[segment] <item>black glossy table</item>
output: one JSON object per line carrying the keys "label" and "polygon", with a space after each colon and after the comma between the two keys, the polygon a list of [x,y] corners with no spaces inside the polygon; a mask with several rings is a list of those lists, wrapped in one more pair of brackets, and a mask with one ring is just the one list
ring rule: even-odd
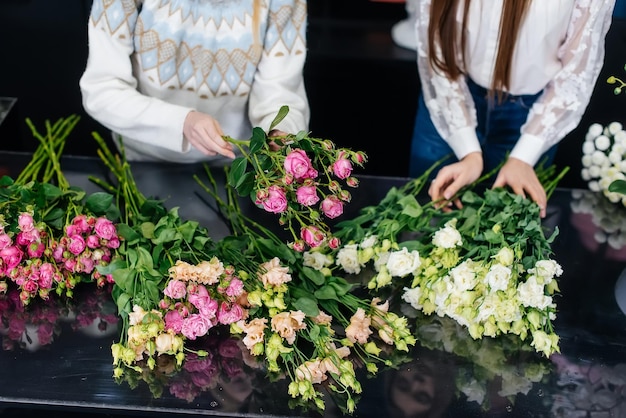
{"label": "black glossy table", "polygon": [[[626,417],[626,235],[622,239],[620,232],[626,233],[626,209],[617,209],[589,191],[558,189],[550,200],[545,225],[548,229],[559,228],[559,234],[553,246],[556,260],[563,266],[555,327],[561,338],[561,352],[546,360],[511,338],[474,341],[455,325],[440,318],[411,319],[420,330],[421,341],[398,370],[382,370],[374,380],[358,370],[363,389],[354,417],[404,417],[401,410],[417,412],[427,403],[431,411],[426,417]],[[206,361],[190,362],[188,369],[174,374],[165,360],[156,371],[133,375],[121,382],[113,379],[110,346],[119,338],[119,323],[109,293],[84,286],[71,302],[61,301],[35,305],[22,314],[8,295],[0,297],[0,329],[3,348],[0,352],[0,411],[3,416],[42,416],[113,415],[136,416],[320,416],[314,410],[290,404],[286,381],[269,382],[259,368],[245,356],[236,340],[218,335],[200,342],[212,353]],[[134,176],[144,194],[164,199],[167,207],[179,207],[181,216],[205,224],[217,239],[229,234],[226,226],[207,205],[207,197],[191,176],[204,171],[201,166],[133,164]],[[408,179],[360,176],[361,183],[343,217],[354,216],[359,208],[379,202],[390,187],[404,184]],[[107,175],[97,159],[67,157],[62,163],[70,183],[88,190],[99,190],[86,177]],[[16,175],[29,156],[17,153],[0,153],[1,174]],[[324,416],[336,417],[344,415],[329,396]]]}

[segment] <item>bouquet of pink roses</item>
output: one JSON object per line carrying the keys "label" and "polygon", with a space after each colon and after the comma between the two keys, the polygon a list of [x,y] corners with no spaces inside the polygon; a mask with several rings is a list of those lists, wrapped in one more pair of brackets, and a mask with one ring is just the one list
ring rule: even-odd
{"label": "bouquet of pink roses", "polygon": [[54,125],[47,124],[47,134],[43,137],[28,120],[35,137],[41,142],[29,165],[14,179],[6,175],[0,179],[0,292],[6,292],[11,283],[18,286],[22,303],[27,304],[35,297],[46,299],[51,291],[71,297],[75,286],[82,281],[94,281],[101,285],[112,280],[111,276],[99,272],[98,267],[107,265],[111,261],[113,253],[120,243],[114,223],[108,218],[115,218],[118,213],[112,205],[113,197],[105,193],[86,194],[83,190],[70,186],[61,169],[59,159],[67,136],[78,121],[76,117],[60,120]]}
{"label": "bouquet of pink roses", "polygon": [[[252,138],[247,141],[225,138],[230,142],[236,145],[243,154],[232,163],[228,179],[229,186],[237,190],[240,196],[249,196],[254,203],[268,212],[279,215],[279,221],[291,234],[294,240],[290,244],[296,251],[304,251],[307,247],[318,247],[324,244],[337,249],[339,241],[333,234],[324,219],[335,219],[343,214],[344,205],[351,201],[351,193],[347,188],[358,188],[358,179],[351,174],[355,166],[362,167],[366,160],[366,155],[362,152],[338,147],[330,140],[311,137],[305,132],[280,136],[269,136],[260,128],[254,128]],[[289,107],[283,106],[270,127],[270,131],[285,117]]]}

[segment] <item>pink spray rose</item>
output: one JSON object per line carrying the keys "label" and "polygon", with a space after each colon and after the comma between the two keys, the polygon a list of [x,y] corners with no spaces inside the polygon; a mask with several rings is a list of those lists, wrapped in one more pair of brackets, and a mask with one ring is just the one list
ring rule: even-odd
{"label": "pink spray rose", "polygon": [[320,229],[312,225],[307,226],[301,229],[301,237],[306,243],[308,245],[313,248],[317,247],[323,243],[326,237],[324,233]]}
{"label": "pink spray rose", "polygon": [[335,176],[341,179],[345,179],[350,176],[353,168],[351,162],[345,158],[338,158],[334,163],[332,167],[334,172]]}
{"label": "pink spray rose", "polygon": [[179,280],[174,279],[169,281],[164,291],[165,295],[172,299],[183,299],[186,295],[186,284]]}
{"label": "pink spray rose", "polygon": [[198,337],[206,335],[209,330],[213,325],[209,319],[201,315],[197,314],[192,314],[183,320],[183,323],[181,328],[181,332],[187,339],[194,340]]}
{"label": "pink spray rose", "polygon": [[96,221],[94,228],[95,233],[101,238],[108,240],[110,240],[117,236],[115,225],[108,219],[103,217],[99,217]]}
{"label": "pink spray rose", "polygon": [[31,214],[25,212],[25,213],[20,214],[18,218],[18,224],[21,231],[28,231],[34,228],[34,222],[33,218]]}
{"label": "pink spray rose", "polygon": [[300,149],[296,149],[291,151],[286,157],[284,162],[284,166],[286,173],[292,175],[296,179],[312,178],[310,176],[314,170],[311,161],[304,151]]}
{"label": "pink spray rose", "polygon": [[268,197],[262,203],[264,209],[269,212],[276,213],[280,213],[284,212],[287,208],[287,199],[284,190],[280,187],[276,185],[268,187]]}
{"label": "pink spray rose", "polygon": [[333,219],[343,214],[343,204],[339,198],[334,195],[330,195],[325,198],[322,202],[320,207],[322,211],[328,218]]}
{"label": "pink spray rose", "polygon": [[242,319],[244,314],[243,310],[239,304],[233,303],[232,305],[225,302],[221,302],[217,315],[219,323],[226,325],[236,322]]}
{"label": "pink spray rose", "polygon": [[165,325],[166,330],[172,330],[177,334],[181,332],[183,323],[183,317],[180,312],[176,310],[172,310],[167,312],[164,317]]}
{"label": "pink spray rose", "polygon": [[19,265],[22,259],[23,254],[21,250],[17,247],[13,246],[10,246],[0,250],[0,258],[2,258],[5,269],[7,272]]}
{"label": "pink spray rose", "polygon": [[306,185],[298,188],[296,192],[297,202],[304,206],[310,206],[315,204],[319,201],[319,197],[317,193],[317,189],[314,185],[306,186]]}
{"label": "pink spray rose", "polygon": [[70,241],[68,247],[68,249],[72,254],[77,255],[81,253],[86,248],[86,244],[85,241],[82,236],[78,235],[74,235],[70,237]]}

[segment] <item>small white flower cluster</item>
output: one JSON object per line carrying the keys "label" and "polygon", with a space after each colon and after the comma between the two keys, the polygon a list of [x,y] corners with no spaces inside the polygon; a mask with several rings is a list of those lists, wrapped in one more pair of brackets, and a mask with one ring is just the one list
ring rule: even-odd
{"label": "small white flower cluster", "polygon": [[626,132],[620,122],[613,122],[604,128],[600,123],[595,123],[590,126],[586,135],[582,150],[583,151],[581,176],[588,184],[589,189],[594,192],[602,192],[611,202],[616,203],[620,202],[626,206],[626,196],[619,193],[608,192],[609,185],[616,180],[626,180]]}
{"label": "small white flower cluster", "polygon": [[616,250],[626,247],[626,208],[622,206],[614,204],[599,194],[588,191],[580,190],[572,190],[572,196],[571,209],[574,214],[589,214],[592,222],[597,228],[593,235],[596,242],[600,244],[607,244]]}

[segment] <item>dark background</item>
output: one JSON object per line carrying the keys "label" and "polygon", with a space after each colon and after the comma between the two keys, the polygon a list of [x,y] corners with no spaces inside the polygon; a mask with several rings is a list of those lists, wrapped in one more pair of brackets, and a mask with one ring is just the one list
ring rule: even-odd
{"label": "dark background", "polygon": [[[309,0],[308,55],[304,73],[312,112],[310,129],[315,136],[330,138],[340,146],[366,151],[369,157],[365,172],[372,175],[408,176],[408,158],[419,85],[414,52],[395,45],[389,32],[393,24],[406,17],[405,4],[377,2],[366,0]],[[108,139],[108,131],[83,112],[78,84],[87,58],[87,23],[91,0],[1,0],[0,5],[0,96],[16,97],[18,102],[0,128],[0,148],[6,150],[32,151],[37,145],[24,121],[30,117],[37,126],[75,113],[82,116],[67,145],[66,154],[95,155],[96,146],[90,134],[95,130]],[[605,64],[586,113],[579,126],[561,142],[556,159],[557,166],[572,168],[560,185],[574,187],[586,187],[580,178],[581,145],[588,126],[595,122],[606,124],[613,121],[624,121],[623,113],[626,103],[626,93],[616,96],[606,80],[609,75],[626,76],[626,21],[622,19],[624,6],[618,1],[614,21],[607,37]]]}

